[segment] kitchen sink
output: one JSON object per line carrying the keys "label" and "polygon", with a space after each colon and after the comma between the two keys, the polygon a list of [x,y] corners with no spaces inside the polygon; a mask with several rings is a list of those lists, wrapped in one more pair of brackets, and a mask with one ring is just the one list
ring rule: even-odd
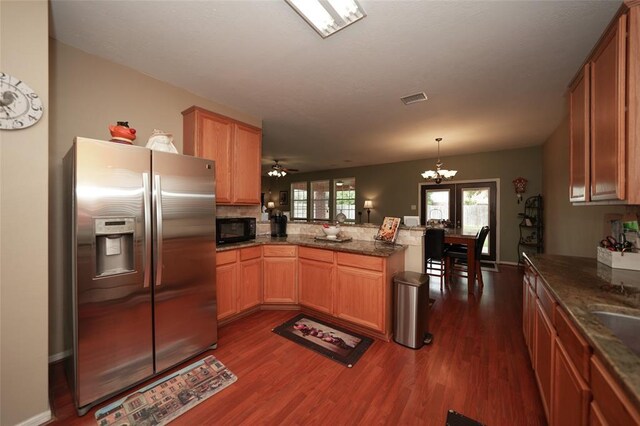
{"label": "kitchen sink", "polygon": [[636,354],[640,357],[640,316],[633,316],[624,314],[601,311],[594,311],[591,313],[617,337]]}

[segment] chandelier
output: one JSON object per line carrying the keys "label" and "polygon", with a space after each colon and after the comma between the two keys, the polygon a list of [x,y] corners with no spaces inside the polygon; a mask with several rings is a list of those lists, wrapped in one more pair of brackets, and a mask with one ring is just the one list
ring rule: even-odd
{"label": "chandelier", "polygon": [[286,176],[287,173],[283,170],[279,169],[275,169],[268,172],[268,174],[269,176],[278,178]]}
{"label": "chandelier", "polygon": [[422,177],[427,180],[433,180],[436,184],[440,184],[444,180],[450,180],[457,174],[457,170],[449,170],[441,168],[443,164],[440,159],[440,143],[443,138],[436,138],[438,145],[438,158],[436,164],[436,171],[428,170],[422,173]]}

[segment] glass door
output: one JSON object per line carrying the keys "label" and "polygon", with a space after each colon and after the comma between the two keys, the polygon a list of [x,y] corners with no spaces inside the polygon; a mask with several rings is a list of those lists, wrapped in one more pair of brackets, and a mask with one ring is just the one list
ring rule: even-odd
{"label": "glass door", "polygon": [[421,224],[426,224],[429,219],[448,219],[465,234],[475,234],[484,226],[489,226],[491,230],[482,250],[482,260],[496,261],[497,202],[497,189],[495,181],[481,181],[477,182],[439,185],[435,184],[421,185],[420,197],[421,209]]}

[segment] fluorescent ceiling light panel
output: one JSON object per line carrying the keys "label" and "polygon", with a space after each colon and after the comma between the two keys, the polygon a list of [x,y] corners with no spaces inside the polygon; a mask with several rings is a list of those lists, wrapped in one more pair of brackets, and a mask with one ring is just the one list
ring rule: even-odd
{"label": "fluorescent ceiling light panel", "polygon": [[319,33],[322,38],[325,38],[353,23],[365,17],[366,13],[355,0],[285,0],[297,13]]}

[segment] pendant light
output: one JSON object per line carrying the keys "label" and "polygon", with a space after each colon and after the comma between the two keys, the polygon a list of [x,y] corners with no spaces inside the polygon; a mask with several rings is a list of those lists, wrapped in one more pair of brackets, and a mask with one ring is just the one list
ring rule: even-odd
{"label": "pendant light", "polygon": [[422,173],[422,177],[427,180],[432,181],[439,185],[443,180],[450,180],[457,174],[457,170],[452,170],[442,169],[442,163],[440,159],[440,143],[443,138],[435,138],[438,145],[438,158],[436,164],[436,171],[428,170]]}

